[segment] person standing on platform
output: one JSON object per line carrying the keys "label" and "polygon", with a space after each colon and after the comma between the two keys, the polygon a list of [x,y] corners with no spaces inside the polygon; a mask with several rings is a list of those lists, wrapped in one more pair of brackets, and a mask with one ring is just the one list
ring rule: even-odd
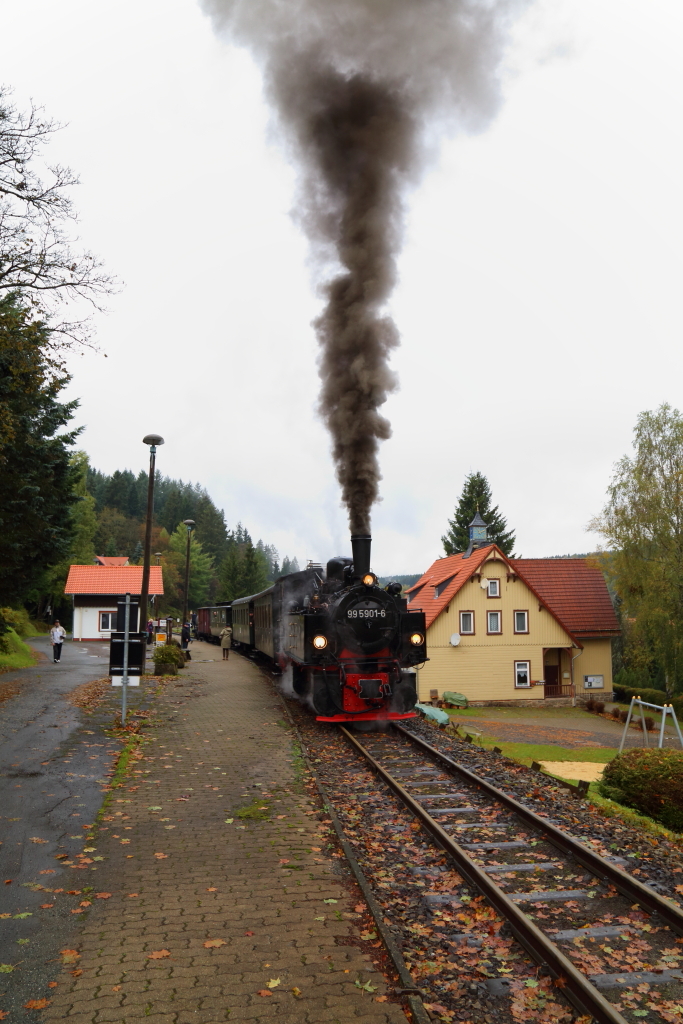
{"label": "person standing on platform", "polygon": [[190,660],[190,653],[188,649],[188,646],[191,639],[190,624],[186,621],[181,628],[181,648],[186,654],[187,660]]}
{"label": "person standing on platform", "polygon": [[222,630],[219,636],[223,655],[223,660],[228,660],[231,646],[232,634],[232,628],[227,624]]}
{"label": "person standing on platform", "polygon": [[59,620],[55,620],[54,624],[50,632],[51,643],[53,648],[53,657],[54,663],[59,663],[61,659],[61,654],[63,641],[66,635],[65,629],[61,626]]}

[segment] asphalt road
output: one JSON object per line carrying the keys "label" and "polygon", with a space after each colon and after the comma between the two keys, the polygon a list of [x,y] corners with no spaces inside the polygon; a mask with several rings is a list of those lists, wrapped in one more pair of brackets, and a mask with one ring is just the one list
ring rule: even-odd
{"label": "asphalt road", "polygon": [[39,883],[47,889],[74,889],[97,884],[91,872],[63,867],[55,858],[58,853],[74,854],[83,850],[84,825],[92,823],[103,799],[101,782],[120,748],[65,699],[78,685],[108,675],[108,644],[64,642],[60,665],[53,664],[48,638],[32,640],[31,645],[46,656],[36,666],[0,676],[0,696],[10,683],[18,685],[18,693],[0,704],[0,963],[16,967],[11,973],[0,972],[0,1009],[10,1013],[9,1020],[36,1021],[38,1014],[20,1008],[27,1000],[44,996],[47,979],[58,974],[59,964],[52,961],[74,933],[79,918],[71,914],[80,897],[34,890],[26,886]]}

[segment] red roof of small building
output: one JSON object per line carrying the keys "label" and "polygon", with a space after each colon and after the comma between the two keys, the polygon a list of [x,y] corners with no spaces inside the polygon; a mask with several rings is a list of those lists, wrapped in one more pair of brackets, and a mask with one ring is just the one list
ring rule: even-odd
{"label": "red roof of small building", "polygon": [[[69,594],[89,594],[124,595],[125,593],[140,594],[141,589],[143,566],[135,566],[71,565],[64,593]],[[164,591],[161,566],[150,566],[149,594],[163,595]]]}
{"label": "red roof of small building", "polygon": [[127,565],[128,561],[129,561],[128,556],[112,556],[96,555],[95,557],[98,564],[102,566],[122,566]]}
{"label": "red roof of small building", "polygon": [[585,558],[548,558],[544,559],[516,559],[511,562],[521,578],[531,585],[575,636],[580,638],[597,637],[609,637],[619,635],[620,628],[603,575],[598,567]]}

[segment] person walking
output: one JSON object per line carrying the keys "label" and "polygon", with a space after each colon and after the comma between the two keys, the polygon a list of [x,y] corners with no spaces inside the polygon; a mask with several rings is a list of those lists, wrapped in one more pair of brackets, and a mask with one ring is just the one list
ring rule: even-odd
{"label": "person walking", "polygon": [[219,635],[223,656],[223,660],[228,660],[231,646],[232,634],[232,628],[228,625],[226,625]]}
{"label": "person walking", "polygon": [[51,642],[53,649],[53,657],[54,663],[59,663],[61,659],[61,653],[63,641],[66,635],[65,629],[61,626],[59,620],[55,620],[54,624],[50,631]]}

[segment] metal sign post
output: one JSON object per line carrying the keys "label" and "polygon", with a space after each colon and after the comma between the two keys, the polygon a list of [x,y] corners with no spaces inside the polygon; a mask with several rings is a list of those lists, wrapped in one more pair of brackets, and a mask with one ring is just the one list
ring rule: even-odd
{"label": "metal sign post", "polygon": [[123,664],[122,681],[122,709],[121,716],[122,726],[125,726],[127,706],[128,668],[129,659],[130,623],[130,593],[126,593],[126,600],[124,630]]}
{"label": "metal sign post", "polygon": [[131,594],[127,593],[124,601],[119,602],[117,621],[118,631],[111,633],[109,671],[113,686],[122,686],[122,726],[126,723],[128,686],[140,686],[139,677],[144,673],[147,636],[146,632],[137,632],[138,605],[136,600],[131,600]]}

